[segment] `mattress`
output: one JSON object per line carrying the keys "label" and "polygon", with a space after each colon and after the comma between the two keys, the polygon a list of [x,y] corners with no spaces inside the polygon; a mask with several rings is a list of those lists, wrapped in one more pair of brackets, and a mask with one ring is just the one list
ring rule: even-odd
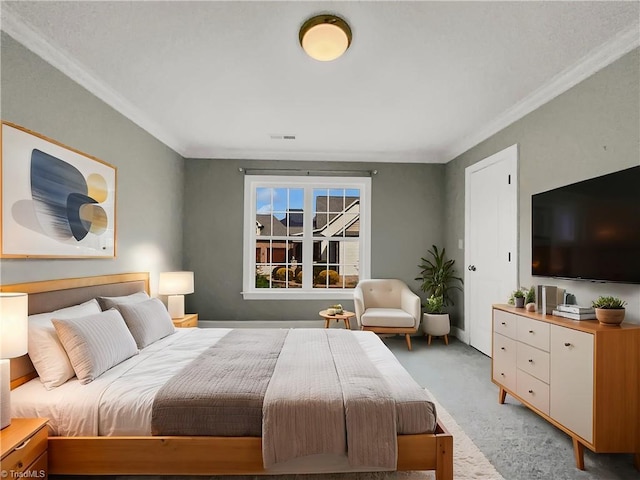
{"label": "mattress", "polygon": [[[52,436],[118,436],[151,435],[152,404],[156,393],[169,379],[208,348],[226,335],[231,329],[212,328],[208,329],[177,329],[176,333],[160,340],[141,350],[139,354],[115,366],[90,383],[82,386],[75,377],[59,387],[47,391],[38,379],[34,379],[12,391],[12,416],[49,418]],[[433,433],[436,424],[435,409],[424,392],[373,332],[354,331],[353,334],[373,364],[380,372],[394,393],[398,415],[397,424],[399,433]],[[418,411],[423,416],[425,409],[416,410],[410,407],[416,402],[429,402],[430,408],[429,431],[416,432],[416,424],[424,430],[425,418],[415,418]]]}

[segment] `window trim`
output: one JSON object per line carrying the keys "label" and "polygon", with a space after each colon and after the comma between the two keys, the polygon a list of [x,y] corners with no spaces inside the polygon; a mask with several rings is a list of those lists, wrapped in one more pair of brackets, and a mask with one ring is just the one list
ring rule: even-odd
{"label": "window trim", "polygon": [[[356,188],[360,190],[360,226],[359,279],[369,279],[371,274],[370,268],[371,262],[371,177],[307,176],[246,175],[244,182],[244,196],[243,267],[243,289],[241,293],[245,300],[312,300],[353,299],[353,288],[333,289],[267,289],[255,287],[255,271],[256,267],[255,244],[256,193],[258,187],[307,188],[334,188],[343,189]],[[313,197],[305,195],[305,213],[313,211]],[[313,240],[313,231],[304,233],[303,241]]]}

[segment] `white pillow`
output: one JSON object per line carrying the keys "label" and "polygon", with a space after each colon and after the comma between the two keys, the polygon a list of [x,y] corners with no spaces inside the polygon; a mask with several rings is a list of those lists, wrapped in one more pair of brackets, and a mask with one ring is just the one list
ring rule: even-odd
{"label": "white pillow", "polygon": [[163,303],[157,297],[143,302],[132,304],[121,304],[116,307],[123,317],[125,322],[136,342],[138,348],[143,348],[154,342],[171,334],[175,333],[175,328],[168,312]]}
{"label": "white pillow", "polygon": [[59,338],[66,351],[77,377],[81,384],[87,384],[112,367],[139,353],[135,342],[120,313],[115,308],[107,311],[84,317],[72,319],[52,319],[53,323]]}
{"label": "white pillow", "polygon": [[30,315],[28,319],[28,354],[44,386],[48,390],[63,384],[75,375],[73,368],[64,348],[59,340],[54,327],[51,321],[54,317],[62,319],[80,317],[102,312],[97,300],[93,299],[87,302],[52,312]]}
{"label": "white pillow", "polygon": [[133,294],[123,296],[109,297],[105,297],[101,296],[97,297],[98,302],[103,311],[105,311],[115,307],[120,304],[124,304],[137,303],[149,300],[149,295],[145,291],[141,291]]}

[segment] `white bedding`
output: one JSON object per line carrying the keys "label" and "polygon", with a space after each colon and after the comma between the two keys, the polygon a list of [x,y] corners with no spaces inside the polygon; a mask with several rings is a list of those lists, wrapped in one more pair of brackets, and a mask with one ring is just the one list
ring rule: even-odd
{"label": "white bedding", "polygon": [[[209,329],[189,329],[177,329],[176,333],[157,341],[141,350],[139,354],[115,366],[88,384],[82,386],[75,377],[64,384],[48,391],[37,378],[11,392],[12,417],[49,417],[52,435],[63,436],[76,436],[151,435],[151,411],[154,397],[159,388],[172,376],[207,348],[228,333],[230,329],[213,328]],[[414,381],[393,355],[373,332],[353,331],[356,337],[367,354],[392,386]]]}

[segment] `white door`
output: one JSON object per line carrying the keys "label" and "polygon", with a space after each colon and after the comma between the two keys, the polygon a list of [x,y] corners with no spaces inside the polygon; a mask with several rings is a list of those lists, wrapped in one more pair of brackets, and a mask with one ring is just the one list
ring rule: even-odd
{"label": "white door", "polygon": [[510,294],[518,286],[518,269],[517,246],[518,238],[517,211],[517,168],[518,152],[517,145],[513,145],[465,169],[465,327],[468,331],[470,345],[491,357],[492,303],[506,303]]}

